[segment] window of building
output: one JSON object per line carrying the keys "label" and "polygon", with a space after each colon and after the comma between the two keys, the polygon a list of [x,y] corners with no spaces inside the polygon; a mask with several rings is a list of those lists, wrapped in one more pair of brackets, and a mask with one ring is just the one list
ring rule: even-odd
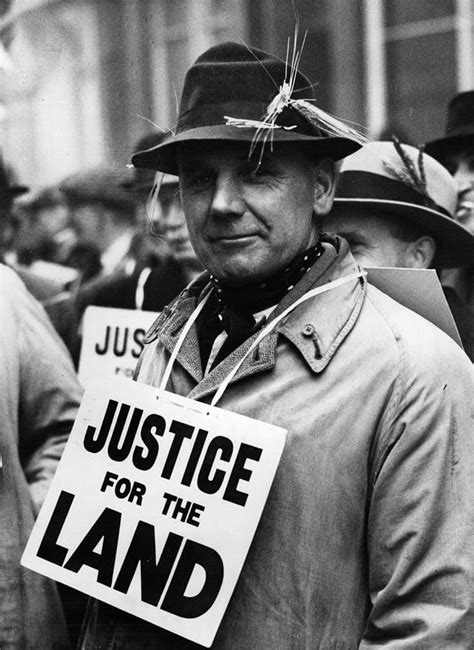
{"label": "window of building", "polygon": [[85,2],[57,2],[38,7],[19,15],[14,26],[14,35],[9,51],[11,66],[3,79],[1,99],[5,104],[4,139],[3,144],[9,159],[14,160],[22,180],[28,184],[40,185],[62,177],[68,173],[84,166],[95,164],[102,158],[100,87],[96,62],[99,40],[94,4]]}
{"label": "window of building", "polygon": [[150,46],[149,51],[153,80],[153,120],[163,128],[175,126],[178,102],[186,71],[194,60],[210,46],[228,40],[246,39],[246,4],[245,0],[183,0],[179,2],[172,0],[165,0],[157,10],[155,0],[149,0],[155,7],[149,26],[148,42]]}
{"label": "window of building", "polygon": [[367,118],[369,129],[378,138],[382,131],[386,136],[392,131],[413,144],[418,144],[441,134],[444,127],[447,103],[457,92],[474,87],[474,8],[471,0],[416,0],[364,0],[367,95]]}

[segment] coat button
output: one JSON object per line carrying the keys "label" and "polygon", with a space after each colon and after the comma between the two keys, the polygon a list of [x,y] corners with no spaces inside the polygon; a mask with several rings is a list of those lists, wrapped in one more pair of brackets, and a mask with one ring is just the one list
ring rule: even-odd
{"label": "coat button", "polygon": [[315,332],[315,329],[313,325],[309,324],[308,324],[303,328],[303,332],[302,330],[303,335],[308,337],[312,336]]}

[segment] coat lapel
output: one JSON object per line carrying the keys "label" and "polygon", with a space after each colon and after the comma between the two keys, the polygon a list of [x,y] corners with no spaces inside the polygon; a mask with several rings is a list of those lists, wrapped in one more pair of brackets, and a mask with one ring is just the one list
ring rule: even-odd
{"label": "coat lapel", "polygon": [[[280,334],[291,341],[314,372],[321,372],[327,365],[342,341],[352,328],[360,311],[365,293],[365,283],[355,282],[337,289],[337,300],[331,292],[313,298],[310,312],[305,302],[283,319],[277,326],[244,361],[230,384],[255,374],[267,371],[275,366],[277,339]],[[187,396],[199,401],[213,394],[251,346],[258,335],[257,332],[228,356],[204,378],[196,329],[194,324],[183,343],[176,360],[197,384]],[[269,320],[277,316],[309,290],[359,270],[343,240],[338,240],[339,251],[331,244],[324,243],[325,253],[290,293],[286,295],[270,315]],[[191,315],[197,303],[196,296],[185,295],[159,330],[161,344],[171,353],[187,320]]]}

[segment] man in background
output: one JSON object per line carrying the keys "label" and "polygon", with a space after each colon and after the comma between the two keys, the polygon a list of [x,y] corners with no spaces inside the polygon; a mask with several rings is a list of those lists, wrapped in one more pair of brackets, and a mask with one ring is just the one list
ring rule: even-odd
{"label": "man in background", "polygon": [[[443,269],[468,263],[474,258],[474,237],[453,218],[456,208],[457,195],[454,181],[440,163],[411,146],[396,142],[371,142],[342,162],[333,210],[324,221],[324,229],[347,239],[355,259],[364,267],[392,267],[425,269],[434,268],[439,272]],[[474,341],[472,337],[472,323],[466,307],[453,291],[446,287],[445,293],[467,354],[474,361]]]}
{"label": "man in background", "polygon": [[73,345],[74,333],[76,326],[75,310],[68,284],[65,279],[45,277],[36,273],[23,264],[19,263],[16,246],[18,233],[21,228],[18,222],[18,217],[15,213],[15,200],[27,192],[28,188],[17,183],[13,172],[0,156],[0,261],[14,269],[24,283],[29,292],[40,302],[47,312],[55,328],[70,350]]}
{"label": "man in background", "polygon": [[[474,235],[474,89],[456,95],[448,105],[446,129],[444,137],[428,142],[425,146],[425,151],[438,160],[453,175],[458,191],[458,203],[454,218]],[[456,264],[455,268],[446,269],[441,276],[443,285],[450,288],[467,307],[470,321],[471,338],[474,338],[474,260],[472,257],[463,265]]]}
{"label": "man in background", "polygon": [[[59,187],[64,196],[70,212],[70,223],[76,234],[81,257],[72,249],[69,256],[69,263],[76,263],[87,280],[100,273],[110,275],[116,271],[123,270],[129,273],[135,268],[136,260],[130,248],[136,231],[135,208],[133,201],[127,192],[120,188],[120,182],[124,177],[124,170],[108,166],[89,169],[73,174],[62,181]],[[95,260],[100,262],[94,273],[87,271]]]}
{"label": "man in background", "polygon": [[[153,170],[135,169],[132,178],[121,184],[120,192],[125,190],[134,201],[137,226],[137,230],[134,244],[137,262],[132,272],[128,274],[124,268],[106,277],[101,277],[82,286],[77,296],[78,310],[81,315],[87,305],[132,309],[143,309],[147,311],[161,311],[202,269],[190,242],[188,231],[180,200],[178,178],[172,175],[156,174]],[[138,140],[134,151],[147,149],[158,145],[165,136],[160,133],[153,132]]]}
{"label": "man in background", "polygon": [[52,264],[54,269],[60,272],[56,265],[63,265],[72,247],[76,242],[76,237],[69,223],[69,214],[62,195],[57,186],[51,185],[39,189],[26,195],[17,201],[15,207],[15,212],[20,222],[20,231],[18,235],[16,248],[18,258],[20,262],[33,268],[41,267],[36,262]]}
{"label": "man in background", "polygon": [[0,308],[2,327],[0,339],[0,420],[1,424],[0,443],[1,462],[0,479],[0,648],[49,650],[69,648],[69,641],[56,583],[20,566],[20,559],[34,522],[48,490],[65,446],[75,418],[82,391],[77,381],[69,355],[53,328],[44,310],[28,291],[14,271],[0,264]]}

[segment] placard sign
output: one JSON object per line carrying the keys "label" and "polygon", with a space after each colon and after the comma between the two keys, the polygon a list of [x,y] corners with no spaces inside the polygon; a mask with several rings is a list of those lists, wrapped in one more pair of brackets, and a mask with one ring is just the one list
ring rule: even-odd
{"label": "placard sign", "polygon": [[68,443],[22,558],[23,565],[170,631],[207,647],[211,645],[243,565],[271,486],[284,447],[285,431],[281,428],[125,379],[111,379],[104,391],[103,383],[90,384],[85,393]]}
{"label": "placard sign", "polygon": [[104,377],[121,376],[132,378],[137,361],[143,347],[143,337],[158,316],[158,312],[88,306],[83,317],[82,332],[82,341],[78,373],[81,383],[85,386],[88,381]]}

